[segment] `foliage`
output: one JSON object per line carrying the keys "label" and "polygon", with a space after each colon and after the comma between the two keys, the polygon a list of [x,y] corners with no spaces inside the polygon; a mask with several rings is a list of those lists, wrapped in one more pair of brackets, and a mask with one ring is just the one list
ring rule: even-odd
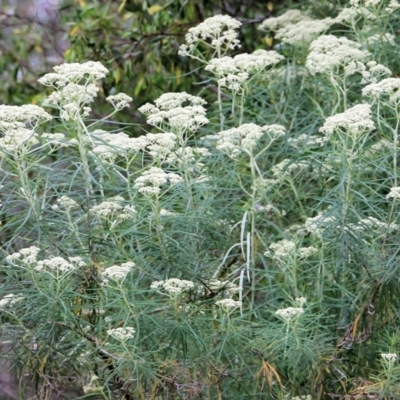
{"label": "foliage", "polygon": [[[82,387],[82,398],[124,399],[321,399],[325,398],[390,399],[399,397],[399,265],[397,246],[400,228],[397,215],[400,196],[398,169],[400,83],[395,33],[399,28],[397,15],[400,5],[395,1],[354,0],[336,10],[323,2],[303,10],[290,10],[278,18],[269,18],[260,25],[267,37],[275,37],[275,48],[243,53],[236,32],[246,28],[238,19],[218,14],[191,28],[180,48],[173,40],[168,43],[186,65],[196,65],[196,71],[181,78],[187,92],[162,92],[139,109],[150,131],[134,138],[123,132],[133,127],[117,121],[114,115],[128,109],[132,96],[106,89],[108,69],[116,70],[115,59],[105,66],[98,61],[64,64],[38,80],[49,92],[42,105],[0,106],[3,262],[1,268],[0,312],[2,341],[13,346],[8,357],[18,375],[33,383],[40,399],[49,399],[70,385]],[[215,91],[193,90],[196,82],[209,82]],[[134,3],[125,2],[119,8],[135,14]],[[103,30],[107,32],[115,21],[105,18]],[[159,24],[171,23],[162,13]],[[84,4],[93,13],[102,12]]]}

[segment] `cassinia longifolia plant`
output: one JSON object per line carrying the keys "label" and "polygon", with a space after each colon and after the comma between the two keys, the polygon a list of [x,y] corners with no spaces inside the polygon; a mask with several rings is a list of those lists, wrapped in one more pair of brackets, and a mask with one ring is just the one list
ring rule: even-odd
{"label": "cassinia longifolia plant", "polygon": [[96,61],[60,65],[39,80],[51,92],[42,105],[0,106],[2,255],[0,301],[0,333],[4,360],[21,380],[21,399],[32,384],[38,399],[51,399],[71,387],[78,389],[77,398],[126,399],[392,399],[400,397],[400,331],[399,178],[400,70],[392,63],[398,43],[394,33],[400,10],[398,1],[353,0],[337,14],[318,20],[307,10],[291,10],[263,22],[259,29],[276,38],[275,50],[260,49],[251,54],[240,53],[239,20],[219,14],[190,29],[178,54],[197,60],[217,93],[167,93],[137,109],[146,117],[149,132],[133,138],[112,119],[117,112],[130,106],[131,97],[121,93],[107,97],[111,112],[101,120],[91,118],[94,99],[102,94],[101,81],[109,71]]}

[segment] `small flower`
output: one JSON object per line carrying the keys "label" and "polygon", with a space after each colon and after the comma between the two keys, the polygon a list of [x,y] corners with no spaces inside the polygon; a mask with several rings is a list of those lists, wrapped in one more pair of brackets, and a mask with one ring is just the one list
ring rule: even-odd
{"label": "small flower", "polygon": [[129,107],[129,101],[130,103],[133,99],[129,96],[124,93],[119,93],[116,95],[112,95],[107,97],[106,100],[111,103],[116,110],[120,110],[126,107]]}
{"label": "small flower", "polygon": [[160,292],[164,291],[171,295],[177,295],[185,291],[193,289],[195,286],[193,282],[191,281],[174,278],[171,278],[164,281],[156,281],[151,284],[150,289],[156,290]]}
{"label": "small flower", "polygon": [[10,308],[22,301],[24,298],[24,297],[21,293],[16,295],[12,294],[9,294],[3,297],[0,301],[0,310],[7,308]]}
{"label": "small flower", "polygon": [[387,200],[389,198],[394,198],[392,199],[396,200],[400,199],[400,187],[393,187],[389,190],[391,191],[386,195]]}
{"label": "small flower", "polygon": [[52,209],[56,211],[60,210],[62,208],[66,209],[68,212],[74,209],[78,209],[79,205],[76,201],[69,197],[65,195],[62,196],[56,200],[56,204],[52,206]]}
{"label": "small flower", "polygon": [[274,313],[278,316],[282,318],[287,321],[290,321],[296,317],[304,313],[304,309],[303,308],[299,308],[289,307],[284,309],[279,309]]}
{"label": "small flower", "polygon": [[135,330],[133,327],[121,327],[119,328],[118,328],[107,330],[107,334],[115,339],[119,341],[126,341],[126,340],[134,338]]}
{"label": "small flower", "polygon": [[195,27],[189,29],[189,30],[185,37],[187,44],[181,46],[180,49],[179,54],[185,56],[189,55],[200,41],[210,43],[211,47],[218,49],[226,48],[233,49],[239,46],[239,41],[237,38],[237,34],[236,30],[242,25],[241,22],[229,16],[223,15],[216,15],[209,18]]}
{"label": "small flower", "polygon": [[123,281],[131,270],[136,266],[135,263],[131,262],[127,262],[125,263],[124,263],[119,266],[117,265],[109,267],[104,270],[102,274],[102,279],[105,284],[107,284],[110,280],[119,281]]}
{"label": "small flower", "polygon": [[216,302],[215,303],[216,305],[220,307],[225,311],[229,313],[242,306],[242,302],[240,301],[236,301],[232,299],[223,299]]}
{"label": "small flower", "polygon": [[305,297],[298,297],[300,298],[295,298],[296,303],[301,307],[302,307],[306,304],[307,300]]}
{"label": "small flower", "polygon": [[397,359],[397,354],[393,353],[381,353],[381,356],[384,360],[389,362],[390,363],[394,363]]}
{"label": "small flower", "polygon": [[373,83],[367,86],[362,89],[362,94],[363,96],[378,100],[379,99],[388,97],[389,102],[396,103],[400,101],[400,78],[386,78],[377,83]]}
{"label": "small flower", "polygon": [[134,181],[134,187],[137,188],[140,193],[147,194],[159,194],[161,191],[161,186],[165,184],[169,181],[171,185],[175,185],[182,182],[182,178],[178,174],[172,173],[168,173],[159,168],[155,167],[151,167],[148,171],[146,171],[139,177]]}
{"label": "small flower", "polygon": [[328,136],[328,137],[336,131],[340,131],[345,130],[348,134],[356,137],[365,131],[369,131],[375,129],[375,125],[371,118],[371,108],[369,104],[359,104],[341,113],[337,114],[327,118],[323,126],[318,130],[321,132]]}
{"label": "small flower", "polygon": [[323,35],[313,41],[310,46],[310,51],[306,61],[306,65],[311,75],[315,75],[321,73],[339,72],[339,68],[345,66],[354,61],[359,61],[363,62],[369,54],[369,52],[361,49],[361,44],[350,40],[344,37],[338,37],[331,35]]}

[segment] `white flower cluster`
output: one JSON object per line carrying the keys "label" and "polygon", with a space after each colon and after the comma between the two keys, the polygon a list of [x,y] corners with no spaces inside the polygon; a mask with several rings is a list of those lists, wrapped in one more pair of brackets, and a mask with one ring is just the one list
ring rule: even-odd
{"label": "white flower cluster", "polygon": [[133,205],[127,205],[123,206],[121,203],[125,201],[121,196],[115,196],[94,206],[89,209],[91,213],[98,216],[102,218],[109,218],[116,217],[120,219],[127,219],[136,217],[137,211]]}
{"label": "white flower cluster", "polygon": [[386,196],[387,199],[392,198],[395,200],[400,200],[400,187],[392,187],[390,190],[390,191]]}
{"label": "white flower cluster", "polygon": [[38,80],[42,84],[46,86],[51,86],[55,88],[63,87],[70,83],[79,83],[83,81],[92,83],[105,77],[109,71],[99,62],[90,61],[85,63],[66,63],[59,66],[55,66],[53,69],[56,73],[48,73]]}
{"label": "white flower cluster", "polygon": [[227,281],[223,281],[216,279],[212,279],[207,282],[207,288],[211,291],[219,291],[223,290],[227,292],[230,295],[237,293],[240,289],[237,285],[231,282]]}
{"label": "white flower cluster", "polygon": [[400,229],[399,225],[392,223],[390,225],[386,222],[381,221],[378,219],[372,216],[365,218],[361,219],[358,223],[348,224],[345,228],[351,232],[357,231],[355,232],[370,232],[372,231],[375,236],[377,232],[385,233],[394,231]]}
{"label": "white flower cluster", "polygon": [[117,340],[122,341],[126,341],[126,340],[134,338],[135,330],[133,327],[121,327],[119,328],[118,328],[107,330],[107,334]]}
{"label": "white flower cluster", "polygon": [[56,89],[43,103],[46,106],[55,107],[59,109],[61,118],[67,121],[71,119],[76,119],[79,115],[85,117],[89,115],[91,108],[84,105],[91,103],[97,95],[99,88],[94,82],[103,78],[109,71],[99,62],[90,61],[82,64],[76,63],[66,63],[53,68],[55,72],[47,74],[38,80],[43,85],[52,87]]}
{"label": "white flower cluster", "polygon": [[78,209],[79,208],[79,204],[73,199],[65,195],[62,196],[56,200],[56,205],[55,203],[52,207],[53,210],[58,211],[62,209],[68,210],[66,211],[69,212],[74,209]]}
{"label": "white flower cluster", "polygon": [[306,17],[300,10],[292,9],[287,11],[283,14],[278,17],[271,17],[267,19],[262,22],[258,29],[263,31],[270,30],[276,32],[281,28],[291,24],[294,24],[302,20]]}
{"label": "white flower cluster", "polygon": [[190,55],[196,47],[199,42],[210,43],[211,47],[217,50],[222,50],[233,49],[240,46],[240,42],[237,38],[237,34],[236,30],[242,25],[241,22],[229,16],[223,15],[217,15],[207,19],[195,27],[189,29],[189,30],[185,37],[186,39],[186,44],[181,45],[179,52],[180,55],[185,56]]}
{"label": "white flower cluster", "polygon": [[68,261],[62,257],[58,256],[59,257],[54,257],[36,262],[36,267],[33,269],[39,272],[46,272],[51,274],[54,273],[63,275],[72,272],[76,269],[80,267],[84,267],[87,263],[80,257],[68,257]]}
{"label": "white flower cluster", "polygon": [[320,20],[316,20],[298,10],[289,10],[280,16],[267,19],[257,28],[264,31],[269,30],[275,33],[274,37],[280,40],[284,43],[290,44],[294,46],[303,45],[307,45],[318,36],[327,30],[336,22],[335,19],[327,18]]}
{"label": "white flower cluster", "polygon": [[155,101],[155,105],[147,103],[138,109],[141,113],[147,115],[147,123],[158,128],[163,131],[175,131],[181,135],[186,131],[194,132],[210,121],[205,117],[206,111],[203,105],[207,103],[200,97],[190,95],[185,92],[180,93],[166,93],[162,95]]}
{"label": "white flower cluster", "polygon": [[298,233],[300,234],[305,232],[310,233],[317,236],[321,236],[325,230],[333,224],[336,228],[337,221],[337,217],[328,215],[326,212],[321,212],[316,216],[307,218],[305,222],[304,227],[299,229]]}
{"label": "white flower cluster", "polygon": [[381,353],[381,356],[384,360],[389,362],[390,363],[394,363],[397,359],[398,357],[396,353]]}
{"label": "white flower cluster", "polygon": [[240,93],[242,89],[242,84],[248,80],[251,74],[259,73],[269,66],[275,65],[285,58],[275,51],[257,50],[251,54],[244,53],[233,57],[224,57],[211,59],[205,69],[214,73],[218,78],[219,86],[226,87],[233,92]]}
{"label": "white flower cluster", "polygon": [[232,299],[223,299],[215,302],[216,305],[220,307],[225,311],[228,313],[229,313],[235,310],[236,309],[241,307],[242,303],[241,301],[236,301]]}
{"label": "white flower cluster", "polygon": [[[170,153],[165,160],[165,163],[169,164],[182,165],[186,166],[187,170],[191,170],[195,167],[200,170],[204,168],[204,164],[197,162],[196,164],[196,158],[200,158],[210,156],[210,151],[203,147],[196,147],[186,146],[184,147],[179,147],[174,151]],[[188,167],[189,163],[193,165],[193,167],[192,166]]]}
{"label": "white flower cluster", "polygon": [[45,139],[46,144],[49,145],[53,145],[53,147],[68,147],[68,143],[66,143],[65,139],[65,134],[61,133],[44,133],[40,135],[40,138]]}
{"label": "white flower cluster", "polygon": [[386,45],[391,45],[395,46],[396,44],[396,38],[393,34],[389,33],[385,33],[383,34],[375,33],[377,34],[372,34],[366,37],[366,41],[369,46],[373,48],[377,45],[385,44]]}
{"label": "white flower cluster", "polygon": [[146,171],[139,177],[134,181],[134,187],[141,193],[150,195],[153,194],[159,194],[161,191],[161,186],[165,184],[169,181],[171,185],[175,185],[183,181],[181,177],[177,174],[173,173],[168,173],[159,168],[155,167],[151,167],[148,171]]}
{"label": "white flower cluster", "polygon": [[365,132],[375,129],[375,125],[371,118],[371,108],[369,104],[359,104],[341,113],[337,114],[327,118],[323,126],[318,130],[321,132],[328,136],[328,137],[336,131],[346,131],[350,135],[356,137]]}
{"label": "white flower cluster", "polygon": [[48,121],[52,119],[51,115],[47,113],[44,109],[38,106],[34,105],[10,106],[4,105],[0,105],[0,131],[5,133],[14,130],[21,128],[23,129],[27,127],[32,130],[36,129],[37,126],[42,123]]}
{"label": "white flower cluster", "polygon": [[271,169],[272,175],[277,178],[277,181],[281,181],[285,178],[290,178],[293,173],[297,174],[306,170],[310,168],[310,164],[306,162],[301,161],[295,162],[291,159],[285,159],[280,162],[274,165]]}
{"label": "white flower cluster", "polygon": [[39,143],[35,130],[39,124],[48,121],[52,119],[51,115],[46,112],[42,108],[35,105],[12,106],[0,105],[0,132],[4,133],[4,135],[0,140],[0,148],[5,150],[7,152],[18,154],[24,154],[33,146]]}
{"label": "white flower cluster", "polygon": [[129,96],[122,92],[115,95],[107,96],[106,100],[111,103],[116,110],[120,110],[126,107],[129,107],[129,104],[133,99]]}
{"label": "white flower cluster", "polygon": [[295,138],[288,138],[287,141],[291,146],[298,147],[304,145],[302,146],[307,146],[311,148],[314,147],[320,147],[324,145],[326,143],[327,139],[326,137],[312,137],[307,134],[302,134]]}
{"label": "white flower cluster", "polygon": [[22,301],[24,298],[24,297],[21,292],[20,294],[15,295],[13,294],[9,294],[0,300],[0,310],[2,310],[7,308],[11,308],[15,305]]}
{"label": "white flower cluster", "polygon": [[311,246],[307,247],[303,247],[297,248],[296,243],[290,240],[284,239],[270,245],[268,250],[264,253],[265,256],[270,257],[274,259],[280,260],[283,258],[292,257],[297,254],[299,258],[307,258],[314,255],[318,252],[316,248]]}
{"label": "white flower cluster", "polygon": [[302,395],[300,396],[296,396],[291,398],[291,400],[312,400],[312,396],[310,395]]}
{"label": "white flower cluster", "polygon": [[266,134],[271,138],[275,138],[285,134],[285,127],[276,124],[272,125],[266,125],[261,127],[253,123],[249,123],[247,124],[243,124],[237,128],[233,128],[220,132],[214,136],[217,141],[217,145],[216,147],[219,151],[227,153],[230,157],[234,158],[238,156],[243,152],[247,153],[251,153],[256,146],[258,141]]}
{"label": "white flower cluster", "polygon": [[18,128],[7,131],[4,136],[5,137],[0,138],[0,149],[2,149],[8,153],[20,154],[24,154],[29,151],[31,147],[39,143],[37,138],[37,134],[32,130],[24,128]]}
{"label": "white flower cluster", "polygon": [[284,309],[279,309],[274,313],[278,316],[282,318],[287,321],[290,321],[296,317],[304,313],[304,309],[301,307],[297,308],[293,307],[289,307]]}
{"label": "white flower cluster", "polygon": [[20,251],[7,256],[6,259],[7,262],[16,266],[21,263],[22,264],[26,266],[28,266],[37,262],[37,257],[40,251],[41,251],[39,247],[34,246],[29,247],[21,249]]}
{"label": "white flower cluster", "polygon": [[389,102],[398,103],[400,100],[400,78],[387,78],[377,83],[373,83],[367,86],[362,89],[362,95],[377,100],[384,96],[388,96]]}
{"label": "white flower cluster", "polygon": [[153,282],[150,287],[151,289],[156,290],[160,292],[166,292],[171,295],[177,295],[185,291],[193,289],[195,286],[193,282],[191,281],[174,278],[170,278],[170,279],[158,281]]}
{"label": "white flower cluster", "polygon": [[345,75],[352,75],[356,73],[360,73],[363,78],[360,84],[372,83],[376,83],[380,80],[387,77],[391,76],[392,72],[388,68],[381,64],[379,64],[374,61],[370,61],[365,64],[359,61],[351,61],[345,68]]}
{"label": "white flower cluster", "polygon": [[319,73],[329,73],[332,71],[339,74],[339,68],[347,66],[350,62],[357,61],[363,62],[369,55],[368,51],[361,49],[361,44],[350,40],[344,37],[338,37],[331,35],[323,35],[312,42],[310,46],[310,51],[307,57],[306,66],[312,76]]}
{"label": "white flower cluster", "polygon": [[129,261],[120,265],[115,265],[107,268],[103,271],[102,275],[102,279],[104,283],[104,284],[108,284],[110,280],[117,281],[123,281],[128,274],[136,265],[134,262]]}

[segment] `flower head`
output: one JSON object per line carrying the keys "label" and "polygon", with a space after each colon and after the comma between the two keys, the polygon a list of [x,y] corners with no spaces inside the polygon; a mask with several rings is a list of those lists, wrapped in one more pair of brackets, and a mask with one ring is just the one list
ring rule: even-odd
{"label": "flower head", "polygon": [[133,327],[121,327],[119,328],[118,328],[107,330],[107,334],[115,339],[119,341],[126,341],[126,340],[134,338],[135,330]]}

